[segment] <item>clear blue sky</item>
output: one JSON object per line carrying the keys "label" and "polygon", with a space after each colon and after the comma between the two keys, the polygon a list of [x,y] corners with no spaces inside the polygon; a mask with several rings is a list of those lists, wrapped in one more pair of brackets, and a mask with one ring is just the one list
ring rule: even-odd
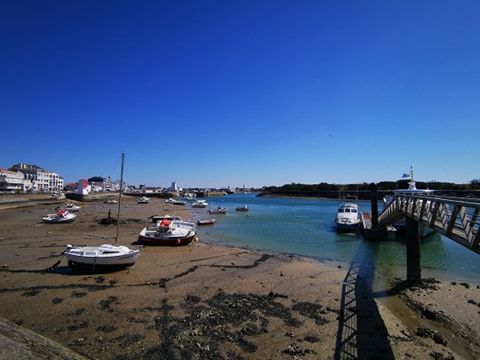
{"label": "clear blue sky", "polygon": [[94,176],[119,178],[121,153],[125,152],[125,180],[131,185],[168,186],[174,180],[182,187],[239,186],[255,187],[293,183],[314,184],[324,182],[340,184],[398,180],[413,164],[416,180],[467,183],[480,177],[480,1],[406,0],[284,1],[280,0],[204,1],[93,1],[5,0],[0,2],[0,94],[1,148],[0,167],[7,168],[19,162],[37,165],[62,175],[67,183]]}

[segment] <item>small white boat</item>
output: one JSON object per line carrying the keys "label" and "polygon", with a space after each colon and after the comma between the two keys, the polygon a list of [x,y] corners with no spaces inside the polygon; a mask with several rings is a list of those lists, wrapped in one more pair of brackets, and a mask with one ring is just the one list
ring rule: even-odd
{"label": "small white boat", "polygon": [[245,203],[244,205],[237,207],[236,206],[236,211],[248,211],[248,207]]}
{"label": "small white boat", "polygon": [[140,204],[147,204],[151,201],[150,200],[148,197],[144,196],[143,196],[137,200],[137,203]]}
{"label": "small white boat", "polygon": [[[185,224],[187,222],[173,221],[166,221],[164,220],[159,222],[156,226],[145,227],[139,234],[138,239],[138,243],[146,245],[157,245],[170,246],[187,245],[196,239],[196,231],[191,225]],[[196,225],[192,223],[194,227]]]}
{"label": "small white boat", "polygon": [[166,198],[165,203],[174,203],[175,201],[175,199],[171,198],[167,199]]}
{"label": "small white boat", "polygon": [[182,217],[178,216],[174,216],[166,214],[167,215],[153,215],[148,218],[151,219],[153,223],[158,223],[156,222],[164,220],[168,221],[172,221],[176,220],[179,221],[183,221]]}
{"label": "small white boat", "polygon": [[227,210],[228,209],[224,207],[220,207],[220,206],[214,209],[210,209],[209,212],[211,214],[226,214]]}
{"label": "small white boat", "polygon": [[140,254],[140,250],[132,250],[125,246],[118,246],[107,244],[103,244],[99,246],[89,246],[75,247],[68,244],[64,253],[68,261],[68,265],[73,268],[81,266],[98,267],[128,267],[134,265]]}
{"label": "small white boat", "polygon": [[69,223],[74,221],[77,215],[69,213],[68,211],[64,209],[60,209],[54,214],[49,214],[41,219],[47,223]]}
{"label": "small white boat", "polygon": [[199,219],[197,222],[198,225],[214,225],[216,220],[213,218],[211,219]]}
{"label": "small white boat", "polygon": [[207,200],[199,199],[198,199],[191,204],[192,208],[206,208],[208,205],[209,204],[205,201]]}
{"label": "small white boat", "polygon": [[342,203],[338,207],[335,222],[337,230],[349,232],[356,231],[359,227],[361,223],[361,218],[358,204],[355,197],[345,197]]}
{"label": "small white boat", "polygon": [[[132,250],[125,246],[118,245],[119,230],[121,202],[122,191],[120,191],[118,198],[117,231],[115,242],[115,245],[107,244],[103,244],[99,246],[77,246],[67,245],[64,254],[68,260],[68,264],[73,270],[82,269],[89,269],[93,271],[96,269],[102,269],[115,270],[131,266],[135,264],[140,254],[140,249]],[[120,184],[123,184],[123,171],[124,155],[122,152],[122,160]]]}
{"label": "small white boat", "polygon": [[82,207],[74,204],[75,203],[70,202],[64,206],[64,209],[70,212],[76,212],[80,210],[81,208]]}
{"label": "small white boat", "polygon": [[186,202],[182,200],[175,200],[171,203],[174,205],[186,205]]}

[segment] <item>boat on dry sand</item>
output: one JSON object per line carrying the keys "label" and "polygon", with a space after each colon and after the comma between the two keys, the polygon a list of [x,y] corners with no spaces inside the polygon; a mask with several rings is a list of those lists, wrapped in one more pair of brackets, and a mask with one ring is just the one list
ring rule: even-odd
{"label": "boat on dry sand", "polygon": [[41,219],[46,223],[69,223],[74,221],[77,215],[76,214],[72,214],[68,211],[64,209],[60,209],[54,214],[49,214]]}
{"label": "boat on dry sand", "polygon": [[164,220],[157,222],[156,226],[148,226],[142,229],[138,237],[138,243],[145,245],[158,245],[171,246],[186,245],[197,239],[196,238],[196,228],[195,224],[184,221],[179,221],[175,220],[173,221]]}

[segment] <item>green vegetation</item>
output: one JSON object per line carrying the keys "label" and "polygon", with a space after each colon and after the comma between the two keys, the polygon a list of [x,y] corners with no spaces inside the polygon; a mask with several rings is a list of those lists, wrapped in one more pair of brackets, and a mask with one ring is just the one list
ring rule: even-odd
{"label": "green vegetation", "polygon": [[[286,184],[280,187],[272,186],[263,188],[258,196],[287,196],[310,197],[315,197],[338,198],[340,194],[355,194],[361,199],[370,199],[373,184],[366,183],[358,184],[347,184],[341,185],[322,182],[318,184],[302,184],[296,183]],[[465,196],[477,196],[480,191],[480,180],[473,180],[468,184],[458,184],[446,182],[428,182],[416,181],[416,185],[418,189],[430,189],[435,190],[446,195]],[[409,179],[394,181],[383,181],[376,184],[379,197],[383,197],[385,194],[397,189],[407,189]]]}

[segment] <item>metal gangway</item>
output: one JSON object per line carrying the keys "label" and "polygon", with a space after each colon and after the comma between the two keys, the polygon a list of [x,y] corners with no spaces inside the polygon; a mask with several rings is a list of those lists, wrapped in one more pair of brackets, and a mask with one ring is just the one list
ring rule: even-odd
{"label": "metal gangway", "polygon": [[480,199],[472,198],[465,198],[427,194],[406,193],[397,193],[393,199],[378,216],[378,226],[384,228],[398,221],[403,217],[407,217],[416,221],[420,224],[428,227],[475,252],[480,253]]}

